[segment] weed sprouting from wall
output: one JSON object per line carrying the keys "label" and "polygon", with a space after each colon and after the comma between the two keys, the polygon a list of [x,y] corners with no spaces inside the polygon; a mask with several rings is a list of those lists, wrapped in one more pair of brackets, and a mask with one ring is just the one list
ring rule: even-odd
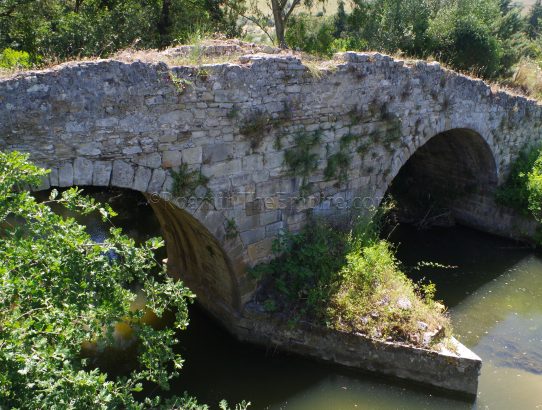
{"label": "weed sprouting from wall", "polygon": [[239,234],[239,232],[237,224],[234,218],[233,218],[226,219],[225,224],[226,239],[231,240],[235,239]]}
{"label": "weed sprouting from wall", "polygon": [[180,95],[184,94],[188,87],[192,86],[193,84],[191,81],[180,77],[172,71],[168,71],[168,77],[171,83],[176,89]]}
{"label": "weed sprouting from wall", "polygon": [[312,133],[304,132],[297,133],[294,138],[295,146],[285,151],[284,160],[290,175],[302,178],[300,190],[300,194],[304,196],[309,193],[309,188],[308,179],[312,172],[316,170],[318,166],[318,154],[314,152],[314,148],[318,147],[321,140],[321,131],[316,131]]}
{"label": "weed sprouting from wall", "polygon": [[197,188],[201,188],[204,193],[201,199],[209,201],[212,197],[212,193],[208,186],[209,179],[202,174],[200,170],[189,170],[188,165],[186,164],[182,164],[177,171],[173,170],[170,172],[173,179],[173,183],[172,192],[175,197],[182,198],[187,201],[198,196]]}
{"label": "weed sprouting from wall", "polygon": [[352,162],[351,149],[352,144],[361,140],[361,136],[350,133],[341,138],[338,152],[328,156],[327,161],[327,165],[324,172],[324,175],[327,180],[337,179],[339,184],[345,183],[348,178],[348,170]]}
{"label": "weed sprouting from wall", "polygon": [[355,105],[348,113],[349,118],[352,125],[357,125],[361,123],[363,121],[364,115],[362,108],[358,105]]}
{"label": "weed sprouting from wall", "polygon": [[250,147],[253,149],[257,149],[261,144],[266,133],[269,131],[273,124],[272,118],[270,114],[264,111],[258,109],[253,111],[244,119],[239,131],[243,135],[250,141]]}
{"label": "weed sprouting from wall", "polygon": [[[279,127],[292,119],[295,108],[295,103],[291,101],[284,101],[282,110],[281,110],[273,115],[261,109],[254,110],[249,113],[242,122],[239,132],[249,139],[251,149],[258,149],[266,135],[274,128]],[[231,114],[233,115],[237,115],[237,111]]]}

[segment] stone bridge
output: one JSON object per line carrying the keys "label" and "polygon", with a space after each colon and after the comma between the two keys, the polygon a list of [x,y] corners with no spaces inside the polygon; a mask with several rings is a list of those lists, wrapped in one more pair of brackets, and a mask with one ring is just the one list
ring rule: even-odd
{"label": "stone bridge", "polygon": [[542,108],[534,101],[491,89],[486,83],[444,69],[435,63],[398,61],[379,54],[344,53],[323,68],[307,67],[294,56],[252,55],[241,58],[239,63],[186,67],[169,67],[163,63],[124,62],[110,60],[70,63],[44,71],[26,73],[0,80],[0,149],[28,152],[35,162],[52,170],[40,188],[78,186],[120,187],[145,192],[161,224],[166,239],[170,272],[181,276],[198,296],[201,303],[227,326],[234,326],[256,286],[246,269],[271,257],[271,243],[281,229],[298,230],[312,213],[328,215],[350,210],[358,213],[378,204],[407,162],[416,183],[451,188],[457,196],[448,203],[458,221],[491,232],[509,234],[513,218],[495,206],[492,193],[506,176],[510,163],[524,146],[540,140]]}

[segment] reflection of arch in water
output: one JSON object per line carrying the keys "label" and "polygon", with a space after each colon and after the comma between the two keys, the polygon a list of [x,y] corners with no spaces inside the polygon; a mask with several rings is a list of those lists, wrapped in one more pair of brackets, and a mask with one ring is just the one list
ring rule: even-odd
{"label": "reflection of arch in water", "polygon": [[431,212],[436,211],[449,210],[454,219],[461,223],[477,227],[484,227],[490,217],[486,213],[493,208],[492,197],[498,182],[497,169],[493,153],[490,147],[481,135],[471,129],[459,128],[437,134],[414,152],[397,172],[387,190],[400,202],[400,210],[406,220],[423,218]]}

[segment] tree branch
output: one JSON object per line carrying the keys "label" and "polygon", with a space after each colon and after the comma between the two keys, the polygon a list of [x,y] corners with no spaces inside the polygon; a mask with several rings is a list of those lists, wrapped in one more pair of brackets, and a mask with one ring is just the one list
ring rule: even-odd
{"label": "tree branch", "polygon": [[265,35],[269,38],[272,44],[276,43],[268,31],[265,27],[259,20],[257,17],[251,16],[242,11],[237,8],[231,6],[229,2],[226,0],[224,3],[226,7],[228,7],[233,10],[237,12],[240,16],[250,21],[263,31]]}
{"label": "tree branch", "polygon": [[285,13],[284,22],[285,22],[288,20],[291,14],[295,8],[296,7],[300,4],[301,0],[294,0],[290,8],[286,14]]}

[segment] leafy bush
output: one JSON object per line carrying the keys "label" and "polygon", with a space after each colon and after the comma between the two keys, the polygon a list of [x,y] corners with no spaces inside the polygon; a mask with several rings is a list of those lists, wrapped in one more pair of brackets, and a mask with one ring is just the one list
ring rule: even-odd
{"label": "leafy bush", "polygon": [[[112,228],[110,238],[101,243],[93,242],[83,226],[54,213],[46,203],[38,203],[23,187],[38,185],[46,171],[30,164],[22,153],[0,153],[0,290],[0,408],[71,408],[78,409],[101,408],[140,408],[158,405],[159,399],[140,399],[135,396],[145,382],[166,390],[171,379],[177,375],[184,360],[172,350],[176,342],[175,329],[183,329],[188,325],[187,303],[194,296],[181,282],[172,280],[153,258],[153,251],[163,245],[161,240],[153,239],[138,247],[118,229]],[[123,340],[122,333],[134,343],[137,366],[127,374],[112,376],[97,367],[96,357],[103,353],[116,351]],[[54,203],[82,213],[99,212],[106,221],[114,215],[111,209],[82,197],[77,189],[70,189],[60,196],[53,190],[48,204]],[[161,317],[170,308],[175,312],[174,328],[156,329],[142,320],[145,310],[130,309],[135,297],[133,290],[136,285],[141,287],[147,302],[146,308]],[[187,398],[177,398],[178,402],[186,402]]]}
{"label": "leafy bush", "polygon": [[30,56],[27,52],[14,50],[10,48],[5,48],[0,54],[0,68],[11,69],[26,69],[31,68],[32,64]]}
{"label": "leafy bush", "polygon": [[344,37],[336,37],[334,33],[338,30],[336,19],[322,16],[312,16],[308,14],[303,13],[291,17],[285,37],[287,42],[290,47],[310,53],[322,56],[330,56],[337,52],[363,50],[367,48],[367,42],[359,37],[348,35]]}
{"label": "leafy bush", "polygon": [[333,52],[332,45],[334,41],[333,33],[334,31],[334,25],[332,20],[324,17],[317,17],[304,13],[291,17],[285,36],[286,41],[290,47],[315,54],[330,56]]}
{"label": "leafy bush", "polygon": [[470,71],[488,77],[496,75],[499,70],[500,57],[502,52],[498,40],[493,34],[490,26],[474,15],[463,15],[458,11],[444,12],[433,21],[429,32],[431,37],[432,49],[436,56],[456,69],[464,71]]}
{"label": "leafy bush", "polygon": [[528,208],[534,217],[538,222],[542,222],[542,150],[538,150],[538,156],[533,166],[528,175],[527,181],[528,201]]}
{"label": "leafy bush", "polygon": [[43,55],[49,60],[65,59],[71,57],[94,56],[105,56],[119,49],[128,47],[158,48],[167,46],[173,43],[186,41],[192,32],[197,30],[211,32],[217,30],[222,30],[230,34],[238,34],[236,15],[225,14],[221,8],[221,1],[154,0],[150,1],[128,0],[121,1],[101,0],[69,1],[52,0],[44,2],[21,0],[11,0],[7,2],[0,2],[0,48],[11,47],[26,51],[32,56]]}
{"label": "leafy bush", "polygon": [[294,319],[305,320],[337,330],[351,332],[359,332],[376,339],[391,339],[418,345],[428,345],[427,332],[435,336],[431,343],[435,342],[449,332],[449,320],[443,312],[443,306],[433,300],[435,286],[421,286],[413,284],[400,270],[393,247],[386,241],[378,238],[383,215],[379,212],[371,218],[359,218],[349,231],[318,221],[312,221],[298,234],[287,233],[276,239],[273,250],[278,257],[269,263],[257,266],[252,272],[263,279],[264,284],[257,298],[266,307],[273,306],[272,310],[293,315]]}
{"label": "leafy bush", "polygon": [[[537,147],[526,149],[520,152],[516,160],[512,163],[508,177],[504,184],[499,187],[495,195],[496,201],[502,205],[512,208],[526,216],[530,215],[531,199],[531,191],[529,187],[530,183],[531,175],[541,154],[541,149]],[[535,188],[535,184],[533,184],[533,189]]]}

